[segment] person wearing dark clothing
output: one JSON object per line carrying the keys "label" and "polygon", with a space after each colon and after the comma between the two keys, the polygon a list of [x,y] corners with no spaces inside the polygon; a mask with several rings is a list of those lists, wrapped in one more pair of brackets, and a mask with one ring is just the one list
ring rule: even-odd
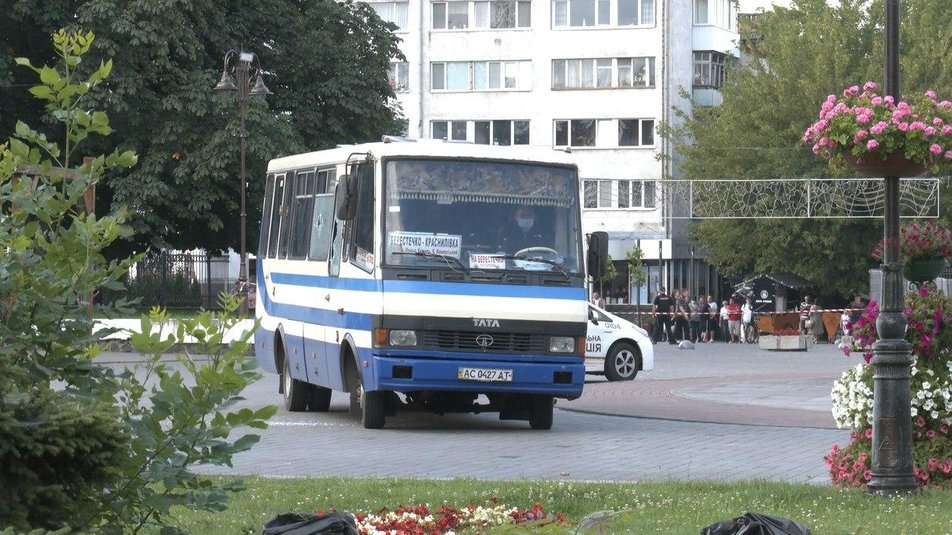
{"label": "person wearing dark clothing", "polygon": [[672,329],[672,319],[671,314],[674,307],[674,302],[672,298],[665,293],[663,286],[659,291],[654,300],[652,306],[652,312],[655,316],[655,342],[662,340],[662,332],[667,338],[669,344],[676,344]]}
{"label": "person wearing dark clothing", "polygon": [[513,254],[530,247],[552,247],[552,240],[545,236],[536,223],[536,215],[534,209],[528,206],[521,206],[514,213],[510,221],[501,229],[499,237],[500,247],[509,254]]}

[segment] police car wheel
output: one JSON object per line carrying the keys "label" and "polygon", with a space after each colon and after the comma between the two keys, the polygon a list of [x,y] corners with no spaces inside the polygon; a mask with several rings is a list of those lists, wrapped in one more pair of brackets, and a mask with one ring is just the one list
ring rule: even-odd
{"label": "police car wheel", "polygon": [[623,342],[615,344],[611,347],[605,361],[605,373],[607,380],[612,381],[633,380],[637,375],[639,358],[636,350],[632,345]]}

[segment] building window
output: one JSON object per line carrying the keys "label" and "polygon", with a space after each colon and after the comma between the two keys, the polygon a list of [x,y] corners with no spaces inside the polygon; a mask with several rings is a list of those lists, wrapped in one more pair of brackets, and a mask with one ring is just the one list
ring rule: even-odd
{"label": "building window", "polygon": [[654,120],[650,119],[618,119],[618,147],[635,146],[654,146]]}
{"label": "building window", "polygon": [[376,2],[369,4],[377,13],[380,18],[387,22],[395,23],[401,31],[407,29],[408,9],[408,2]]}
{"label": "building window", "polygon": [[694,24],[708,24],[709,17],[708,6],[708,0],[694,0]]}
{"label": "building window", "polygon": [[467,141],[467,121],[433,121],[431,124],[431,139],[438,139],[458,141]]}
{"label": "building window", "polygon": [[574,120],[557,120],[554,122],[555,126],[555,146],[560,147],[592,147],[596,146],[596,125],[597,121],[593,119],[576,119]]}
{"label": "building window", "polygon": [[404,92],[409,91],[409,68],[407,62],[391,62],[388,68],[388,80],[392,88],[397,92]]}
{"label": "building window", "polygon": [[475,27],[480,28],[502,29],[513,28],[531,28],[531,3],[527,1],[503,0],[493,0],[491,1],[477,1],[473,3]]}
{"label": "building window", "polygon": [[694,57],[694,74],[693,87],[703,87],[720,88],[724,83],[726,74],[725,67],[727,56],[723,53],[712,51],[695,51],[693,55]]}
{"label": "building window", "polygon": [[469,2],[461,1],[453,2],[434,2],[432,5],[432,24],[434,29],[465,29],[469,27]]}
{"label": "building window", "polygon": [[557,59],[552,61],[552,89],[574,89],[652,87],[655,83],[655,57],[639,57],[634,58],[572,59]]}
{"label": "building window", "polygon": [[432,64],[431,73],[431,89],[436,90],[466,91],[485,90],[531,90],[531,61],[476,61],[474,62],[436,62]]}
{"label": "building window", "polygon": [[583,196],[584,208],[589,209],[603,208],[608,209],[646,208],[656,208],[655,194],[656,190],[656,182],[645,180],[599,180],[584,180],[583,185]]}
{"label": "building window", "polygon": [[552,24],[554,28],[571,27],[612,26],[645,26],[654,24],[655,0],[552,0]]}
{"label": "building window", "polygon": [[474,121],[474,141],[476,144],[509,145],[529,145],[529,121],[515,120],[494,120],[490,121]]}

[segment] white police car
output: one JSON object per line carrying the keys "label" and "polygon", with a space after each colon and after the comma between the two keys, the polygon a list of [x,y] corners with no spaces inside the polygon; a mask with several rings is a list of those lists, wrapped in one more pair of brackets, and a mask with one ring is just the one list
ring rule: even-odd
{"label": "white police car", "polygon": [[639,371],[653,369],[654,360],[652,343],[646,331],[630,322],[593,305],[589,304],[589,315],[585,359],[586,374],[604,374],[610,381],[633,380]]}

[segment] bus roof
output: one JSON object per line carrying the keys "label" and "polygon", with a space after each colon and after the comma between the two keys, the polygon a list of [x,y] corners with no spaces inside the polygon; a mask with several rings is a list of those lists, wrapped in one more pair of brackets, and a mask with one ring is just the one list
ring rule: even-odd
{"label": "bus roof", "polygon": [[408,141],[404,140],[338,146],[337,148],[275,158],[269,162],[268,173],[311,166],[342,163],[352,154],[369,152],[375,158],[394,156],[464,158],[484,158],[498,160],[527,161],[576,166],[570,154],[547,147],[522,145],[508,146],[498,146],[425,139]]}

